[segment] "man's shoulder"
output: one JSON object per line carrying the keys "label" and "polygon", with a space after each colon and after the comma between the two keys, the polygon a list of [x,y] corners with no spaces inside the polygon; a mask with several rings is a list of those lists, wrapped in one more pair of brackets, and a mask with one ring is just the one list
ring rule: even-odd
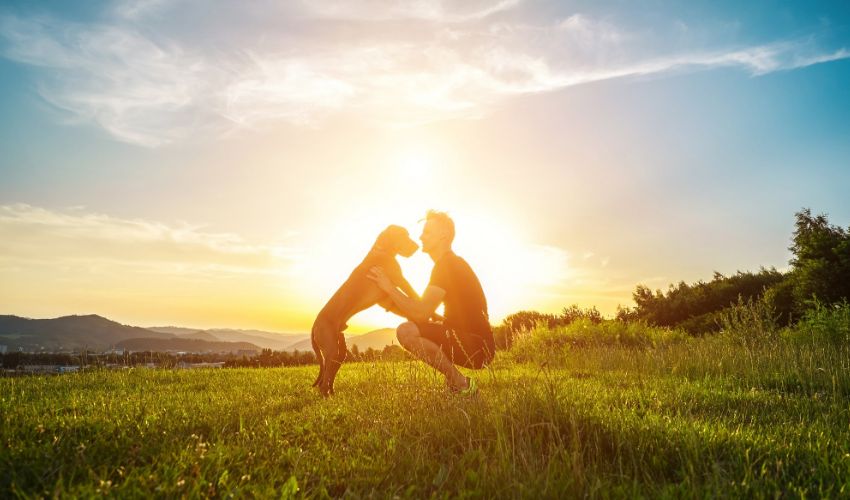
{"label": "man's shoulder", "polygon": [[455,254],[454,255],[450,265],[452,269],[453,273],[459,274],[466,275],[476,276],[475,273],[469,263],[463,258]]}
{"label": "man's shoulder", "polygon": [[457,267],[470,267],[466,260],[460,256],[453,252],[449,252],[442,258],[440,260],[436,265],[443,265],[454,268]]}

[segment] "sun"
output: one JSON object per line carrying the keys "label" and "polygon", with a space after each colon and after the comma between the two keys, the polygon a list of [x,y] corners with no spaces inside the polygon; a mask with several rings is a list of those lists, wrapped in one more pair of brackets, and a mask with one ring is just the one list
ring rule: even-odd
{"label": "sun", "polygon": [[427,154],[419,152],[409,152],[400,157],[397,162],[397,166],[398,172],[403,181],[411,183],[420,183],[429,180],[434,166],[432,158]]}

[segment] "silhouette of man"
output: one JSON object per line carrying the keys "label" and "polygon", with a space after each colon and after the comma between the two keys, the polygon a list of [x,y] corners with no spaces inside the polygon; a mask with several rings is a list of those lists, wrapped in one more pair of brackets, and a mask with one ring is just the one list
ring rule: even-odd
{"label": "silhouette of man", "polygon": [[[477,277],[465,260],[455,254],[451,247],[455,233],[454,222],[446,213],[432,210],[427,213],[421,236],[422,250],[430,256],[434,263],[429,283],[420,299],[409,297],[395,287],[380,267],[372,268],[369,276],[386,292],[404,316],[412,320],[401,324],[397,329],[397,338],[404,348],[445,375],[448,386],[455,391],[472,394],[477,393],[477,385],[475,381],[462,375],[455,365],[476,369],[480,369],[492,360],[495,350],[495,344],[489,321],[486,299]],[[445,319],[441,322],[429,322],[441,302],[445,304]]]}

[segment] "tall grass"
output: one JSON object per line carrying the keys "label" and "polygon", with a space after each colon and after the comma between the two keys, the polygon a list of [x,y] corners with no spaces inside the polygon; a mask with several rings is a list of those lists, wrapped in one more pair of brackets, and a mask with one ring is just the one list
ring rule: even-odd
{"label": "tall grass", "polygon": [[[71,374],[62,376],[0,379],[0,490],[5,496],[98,495],[141,496],[426,497],[703,497],[850,496],[850,443],[847,345],[800,339],[806,330],[779,330],[774,341],[741,341],[744,330],[695,339],[674,331],[609,321],[596,325],[578,322],[555,330],[535,329],[520,338],[510,352],[501,352],[488,370],[469,373],[480,379],[481,397],[470,399],[449,394],[440,376],[417,362],[345,364],[338,379],[338,395],[325,401],[309,388],[315,368],[247,369],[183,371],[135,370]],[[815,324],[841,325],[843,310],[822,310]]]}

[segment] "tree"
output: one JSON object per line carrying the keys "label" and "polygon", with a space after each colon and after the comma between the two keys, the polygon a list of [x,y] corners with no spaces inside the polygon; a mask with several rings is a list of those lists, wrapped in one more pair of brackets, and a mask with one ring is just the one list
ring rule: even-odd
{"label": "tree", "polygon": [[806,208],[797,213],[792,245],[788,248],[795,254],[790,263],[793,267],[793,282],[792,293],[795,311],[799,316],[808,308],[814,299],[827,304],[833,304],[850,297],[850,231],[830,224],[825,214],[812,216],[810,209]]}

